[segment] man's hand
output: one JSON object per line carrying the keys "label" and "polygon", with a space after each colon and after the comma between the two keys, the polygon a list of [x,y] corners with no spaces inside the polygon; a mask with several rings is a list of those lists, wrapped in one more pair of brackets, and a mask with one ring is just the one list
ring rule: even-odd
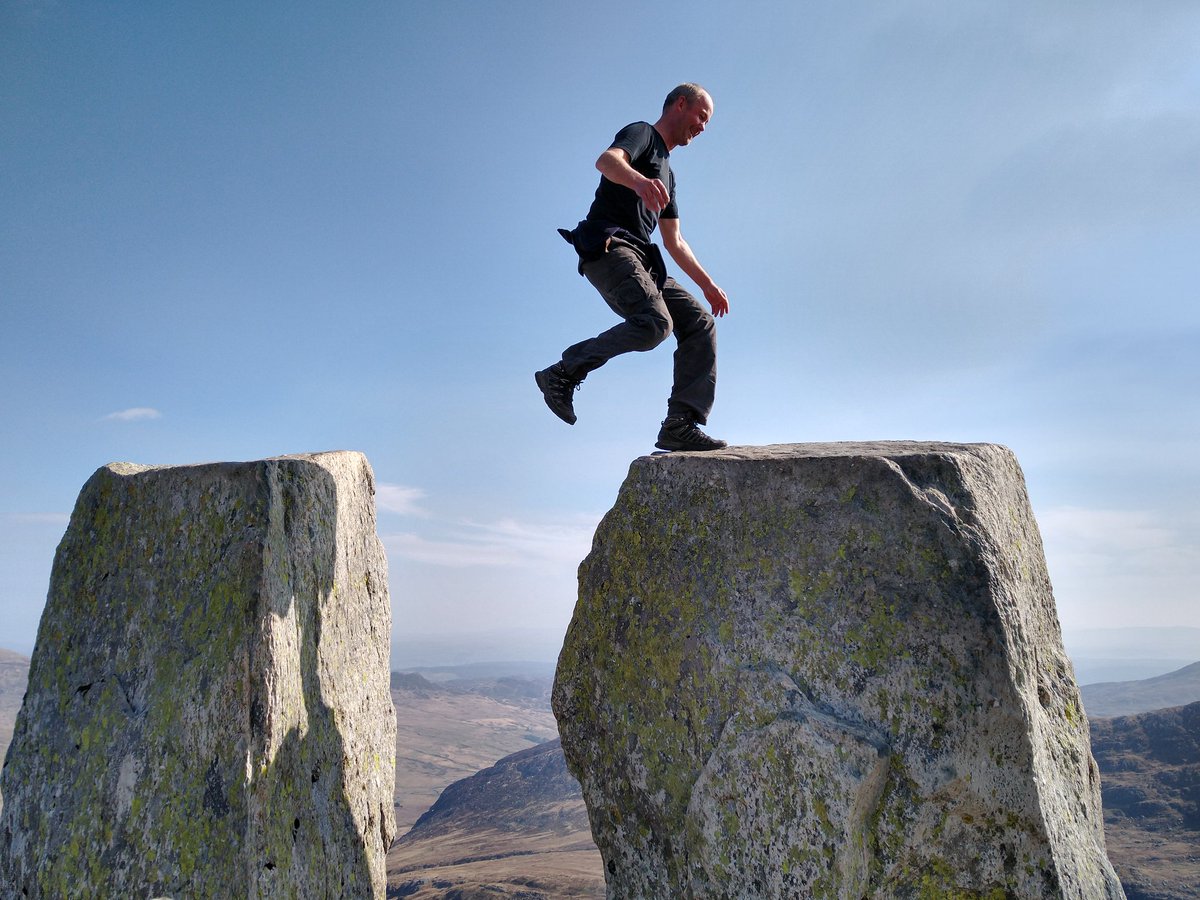
{"label": "man's hand", "polygon": [[719,318],[724,316],[729,310],[729,302],[726,293],[718,286],[712,283],[711,287],[704,290],[704,294],[711,307],[713,315]]}
{"label": "man's hand", "polygon": [[633,168],[626,150],[619,148],[610,148],[597,159],[596,168],[609,180],[633,190],[648,209],[655,213],[661,212],[668,204],[670,200],[669,192],[661,180],[648,178]]}
{"label": "man's hand", "polygon": [[643,177],[636,186],[635,191],[643,203],[651,212],[660,213],[670,201],[669,192],[661,180]]}
{"label": "man's hand", "polygon": [[714,317],[722,317],[729,312],[729,301],[726,294],[711,278],[697,260],[681,233],[678,219],[660,219],[659,226],[665,247],[672,258],[701,289],[712,310]]}

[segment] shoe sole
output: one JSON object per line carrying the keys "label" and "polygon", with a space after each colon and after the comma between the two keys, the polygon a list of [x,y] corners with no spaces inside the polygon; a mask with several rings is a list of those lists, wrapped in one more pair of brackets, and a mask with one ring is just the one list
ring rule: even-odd
{"label": "shoe sole", "polygon": [[724,442],[718,444],[706,446],[692,446],[677,444],[673,444],[662,441],[657,441],[654,446],[661,450],[672,452],[708,452],[726,448],[728,444]]}
{"label": "shoe sole", "polygon": [[565,413],[556,408],[551,401],[548,387],[546,383],[547,379],[543,370],[535,373],[535,381],[543,394],[543,398],[547,406],[556,417],[570,425],[574,425],[578,418],[572,413]]}

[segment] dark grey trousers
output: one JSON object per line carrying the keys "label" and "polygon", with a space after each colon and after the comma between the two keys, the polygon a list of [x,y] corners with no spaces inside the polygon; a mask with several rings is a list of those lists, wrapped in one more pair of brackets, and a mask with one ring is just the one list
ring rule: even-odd
{"label": "dark grey trousers", "polygon": [[688,413],[700,424],[706,423],[714,401],[716,377],[716,337],[714,319],[693,296],[667,276],[660,291],[644,253],[632,244],[613,237],[606,253],[601,258],[581,264],[581,271],[610,307],[623,321],[597,336],[573,345],[563,352],[562,365],[574,378],[581,378],[619,354],[653,349],[674,332],[677,344],[674,356],[674,381],[668,404],[668,415]]}

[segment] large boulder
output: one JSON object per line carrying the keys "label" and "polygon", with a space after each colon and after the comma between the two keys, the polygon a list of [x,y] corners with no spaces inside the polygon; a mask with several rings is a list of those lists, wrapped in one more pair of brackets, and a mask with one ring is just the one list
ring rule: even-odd
{"label": "large boulder", "polygon": [[385,556],[376,532],[372,472],[361,453],[336,452],[236,463],[160,468],[115,463],[98,470],[84,486],[56,556],[25,697],[2,775],[4,804],[0,827],[0,880],[8,896],[339,897],[384,896],[384,856],[394,834],[395,718],[389,695],[390,610]]}
{"label": "large boulder", "polygon": [[559,663],[553,700],[569,768],[581,783],[612,898],[1073,898],[1092,900],[1124,896],[1105,852],[1098,775],[1070,662],[1065,654],[1038,533],[1018,464],[1009,450],[992,445],[889,443],[772,446],[636,459],[580,570],[580,595]]}

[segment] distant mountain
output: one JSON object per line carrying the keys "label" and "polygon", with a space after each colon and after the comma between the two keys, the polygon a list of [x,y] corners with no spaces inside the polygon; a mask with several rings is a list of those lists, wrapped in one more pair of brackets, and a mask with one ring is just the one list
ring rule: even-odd
{"label": "distant mountain", "polygon": [[447,787],[432,807],[422,815],[408,835],[401,842],[414,843],[431,837],[447,835],[465,826],[515,832],[540,832],[567,829],[589,831],[589,825],[578,784],[567,769],[558,738],[508,756],[492,766]]}
{"label": "distant mountain", "polygon": [[594,843],[579,786],[567,770],[558,739],[509,756],[448,788],[388,854],[388,896],[427,900],[458,898],[521,898],[525,900],[551,900],[555,898],[603,898],[605,891],[601,860]]}
{"label": "distant mountain", "polygon": [[556,664],[552,661],[513,661],[491,661],[451,664],[412,666],[398,670],[406,673],[410,672],[420,674],[427,679],[438,683],[451,681],[508,677],[539,678],[553,680]]}
{"label": "distant mountain", "polygon": [[1158,676],[1178,669],[1200,659],[1200,627],[1133,627],[1116,628],[1064,629],[1064,644],[1074,666],[1077,682],[1081,684],[1138,680]]}
{"label": "distant mountain", "polygon": [[391,671],[390,686],[392,690],[402,690],[407,691],[416,696],[427,697],[445,692],[445,689],[426,679],[416,672],[402,673]]}
{"label": "distant mountain", "polygon": [[1183,900],[1200,896],[1200,743],[1200,702],[1185,706],[1126,717],[1090,720],[1092,750],[1101,771],[1106,838],[1110,857],[1125,888],[1128,900]]}
{"label": "distant mountain", "polygon": [[419,667],[406,671],[392,673],[392,687],[403,686],[427,692],[449,692],[482,695],[496,700],[550,711],[550,697],[553,680],[553,668],[540,663],[479,663],[459,666]]}
{"label": "distant mountain", "polygon": [[[430,671],[419,670],[434,682],[446,668],[478,665],[487,670],[483,675],[552,675],[560,650],[566,625],[565,621],[561,627],[538,629],[498,629],[481,633],[435,633],[398,635],[392,641],[392,668],[399,671],[414,671],[427,666]],[[1080,684],[1141,679],[1161,675],[1200,659],[1200,627],[1064,628],[1064,642]],[[477,663],[478,660],[527,660],[527,663]],[[499,671],[497,666],[512,666],[509,671]]]}
{"label": "distant mountain", "polygon": [[1084,685],[1080,688],[1086,713],[1092,718],[1133,715],[1149,711],[1179,706],[1200,701],[1200,662],[1195,662],[1178,670],[1156,677],[1134,681],[1100,683]]}
{"label": "distant mountain", "polygon": [[[557,738],[557,728],[549,703],[516,695],[522,692],[502,683],[492,691],[500,696],[466,689],[457,682],[435,683],[416,673],[393,673],[391,694],[397,717],[396,814],[399,835],[405,832],[450,783],[469,776],[503,756]],[[549,692],[549,679],[538,686],[525,688],[534,693]]]}
{"label": "distant mountain", "polygon": [[421,666],[469,665],[480,660],[530,660],[552,669],[560,651],[567,622],[563,621],[559,627],[536,629],[495,629],[484,632],[433,633],[410,633],[394,636],[392,641],[391,668],[402,671]]}

